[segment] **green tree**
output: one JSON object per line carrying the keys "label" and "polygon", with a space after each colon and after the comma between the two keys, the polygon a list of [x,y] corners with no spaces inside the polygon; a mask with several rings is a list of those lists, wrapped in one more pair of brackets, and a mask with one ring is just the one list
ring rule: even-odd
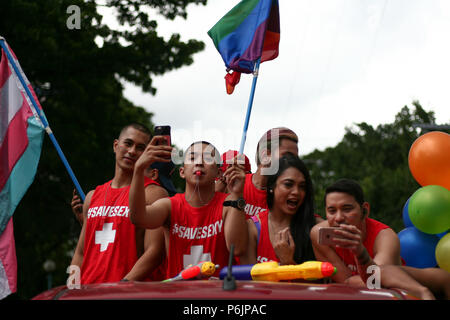
{"label": "green tree", "polygon": [[393,123],[387,124],[380,124],[376,128],[364,122],[356,124],[352,127],[346,128],[346,132],[342,140],[334,147],[327,148],[323,151],[316,150],[305,156],[305,160],[310,168],[315,187],[315,198],[319,214],[325,217],[324,202],[324,189],[339,178],[351,178],[360,182],[364,190],[366,199],[371,205],[371,216],[389,225],[398,232],[403,229],[402,214],[402,208],[409,198],[420,186],[414,179],[409,170],[408,161],[409,150],[412,144],[425,131],[419,131],[412,124],[435,124],[434,113],[425,111],[418,101],[413,101],[414,110],[412,111],[405,105],[397,115]]}
{"label": "green tree", "polygon": [[[35,88],[51,127],[85,193],[110,178],[114,170],[113,141],[122,126],[130,122],[141,122],[152,128],[151,113],[125,99],[123,95],[123,83],[127,81],[139,86],[145,91],[155,95],[156,89],[152,84],[153,77],[192,63],[194,54],[204,49],[204,44],[198,40],[181,41],[179,34],[173,34],[167,41],[158,35],[156,22],[148,11],[172,20],[178,16],[186,18],[186,7],[190,4],[206,4],[206,0],[105,0],[102,5],[113,8],[119,22],[125,27],[125,31],[113,30],[103,23],[103,18],[98,11],[100,4],[92,0],[48,0],[44,1],[10,0],[1,2],[0,35],[6,39],[18,58],[24,71]],[[70,210],[73,185],[50,140],[46,136],[35,180],[16,210],[14,220],[18,267],[18,292],[10,298],[27,299],[46,289],[46,275],[41,265],[48,259],[55,260],[54,285],[65,284],[66,272],[80,229]],[[68,29],[67,22],[73,12],[67,13],[67,8],[74,4],[80,8],[80,28]]]}

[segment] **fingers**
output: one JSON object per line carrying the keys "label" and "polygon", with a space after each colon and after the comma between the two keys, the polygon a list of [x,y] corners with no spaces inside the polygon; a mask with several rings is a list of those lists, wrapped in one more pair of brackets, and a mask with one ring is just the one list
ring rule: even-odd
{"label": "fingers", "polygon": [[339,238],[343,238],[353,240],[357,240],[357,241],[361,240],[361,232],[356,226],[343,224],[339,226],[341,227],[339,228],[334,230],[333,233]]}
{"label": "fingers", "polygon": [[350,225],[346,225],[342,224],[344,225],[340,225],[340,229],[336,229],[333,233],[337,236],[332,238],[337,248],[338,247],[351,250],[357,250],[358,246],[362,245],[361,232],[356,226]]}
{"label": "fingers", "polygon": [[149,145],[156,146],[158,145],[159,146],[171,147],[167,145],[167,142],[166,137],[158,135],[156,136],[154,136],[150,142]]}
{"label": "fingers", "polygon": [[294,243],[294,241],[290,232],[290,228],[288,227],[287,227],[277,232],[276,236],[276,240],[280,243],[283,243],[289,245],[287,246],[292,246]]}
{"label": "fingers", "polygon": [[141,166],[146,167],[150,164],[156,162],[171,162],[172,150],[173,149],[171,146],[163,145],[156,145],[157,142],[162,140],[165,141],[164,137],[160,136],[155,136],[152,140],[147,146],[145,150],[138,160],[137,163]]}
{"label": "fingers", "polygon": [[71,204],[72,210],[76,213],[81,213],[83,208],[83,205],[81,200],[79,196],[74,192],[74,195]]}

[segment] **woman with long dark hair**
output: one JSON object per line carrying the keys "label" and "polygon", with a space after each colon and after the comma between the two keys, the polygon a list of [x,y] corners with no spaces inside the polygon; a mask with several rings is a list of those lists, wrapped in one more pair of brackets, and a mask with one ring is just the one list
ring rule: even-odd
{"label": "woman with long dark hair", "polygon": [[263,211],[247,220],[249,233],[248,248],[245,255],[240,257],[240,264],[253,264],[258,262],[277,261],[281,264],[299,264],[306,261],[315,259],[310,238],[310,230],[316,223],[314,212],[314,195],[312,181],[308,169],[298,156],[288,154],[280,159],[278,172],[274,175],[268,177],[267,192],[267,202],[269,210]]}

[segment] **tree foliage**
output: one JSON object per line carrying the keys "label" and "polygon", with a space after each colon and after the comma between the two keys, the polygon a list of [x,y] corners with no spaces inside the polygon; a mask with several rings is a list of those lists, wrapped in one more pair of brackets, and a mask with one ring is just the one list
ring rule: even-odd
{"label": "tree foliage", "polygon": [[363,122],[346,129],[346,133],[340,143],[323,151],[316,150],[305,157],[315,185],[315,198],[319,214],[325,217],[324,202],[324,192],[327,186],[340,178],[351,178],[360,182],[364,190],[366,199],[371,205],[371,212],[370,216],[389,225],[398,232],[403,228],[402,215],[402,208],[411,195],[421,186],[415,181],[409,170],[408,159],[409,150],[412,144],[425,131],[414,128],[413,124],[435,124],[434,113],[425,111],[418,101],[414,101],[412,111],[405,105],[397,115],[393,123],[379,125],[375,128],[367,123]]}
{"label": "tree foliage", "polygon": [[[186,9],[189,4],[206,4],[206,0],[107,0],[103,1],[61,0],[31,1],[27,0],[1,1],[0,35],[4,37],[17,56],[25,73],[34,86],[50,125],[85,193],[113,176],[114,169],[113,140],[125,124],[132,122],[141,122],[152,128],[152,113],[128,101],[123,95],[123,82],[127,81],[141,87],[143,91],[155,94],[157,89],[152,86],[152,77],[193,63],[194,54],[204,49],[203,42],[195,40],[181,41],[179,34],[174,34],[167,40],[158,35],[157,24],[151,12],[169,19],[180,17],[186,18]],[[35,180],[16,210],[14,216],[14,221],[18,266],[18,292],[12,298],[29,298],[46,289],[46,274],[41,266],[48,259],[56,261],[53,285],[65,284],[66,273],[80,230],[70,210],[73,185],[50,140],[46,136]],[[100,5],[113,8],[117,19],[124,27],[121,31],[110,29],[99,12]],[[68,29],[67,22],[72,13],[66,9],[74,4],[80,8],[80,28]]]}

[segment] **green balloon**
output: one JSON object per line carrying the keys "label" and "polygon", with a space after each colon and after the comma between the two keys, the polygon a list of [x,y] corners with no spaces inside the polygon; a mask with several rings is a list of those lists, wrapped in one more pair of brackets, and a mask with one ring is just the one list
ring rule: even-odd
{"label": "green balloon", "polygon": [[432,234],[442,233],[450,228],[450,191],[441,186],[435,185],[429,185],[419,189],[411,196],[408,209],[410,219],[416,228],[425,233]]}

